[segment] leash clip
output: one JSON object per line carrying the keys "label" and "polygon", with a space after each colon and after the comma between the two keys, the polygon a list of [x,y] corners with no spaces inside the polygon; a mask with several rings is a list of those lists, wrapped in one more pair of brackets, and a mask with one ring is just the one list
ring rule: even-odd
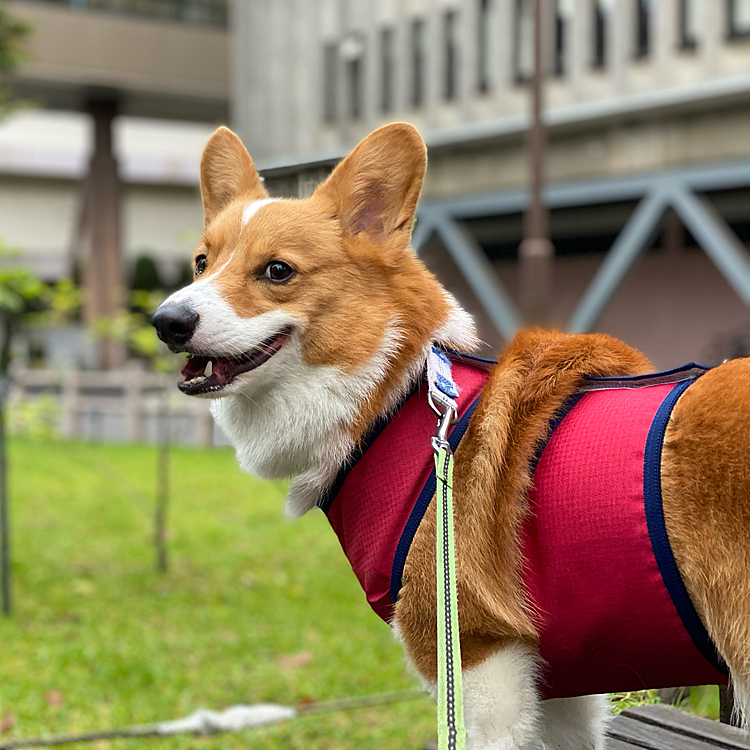
{"label": "leash clip", "polygon": [[452,450],[447,438],[449,427],[458,422],[458,415],[455,409],[449,406],[436,403],[432,397],[432,393],[428,392],[428,403],[438,418],[435,435],[431,439],[431,443],[433,450],[436,454],[443,450],[450,454]]}

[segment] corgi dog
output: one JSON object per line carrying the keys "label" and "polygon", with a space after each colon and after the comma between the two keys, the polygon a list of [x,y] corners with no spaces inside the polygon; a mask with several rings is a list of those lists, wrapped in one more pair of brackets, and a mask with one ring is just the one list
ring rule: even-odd
{"label": "corgi dog", "polygon": [[200,163],[205,229],[194,258],[195,281],[166,299],[153,318],[159,336],[173,351],[190,353],[179,387],[185,394],[211,399],[212,416],[234,445],[241,468],[264,478],[291,477],[286,511],[296,517],[320,506],[327,514],[375,611],[390,623],[426,687],[435,690],[436,664],[435,506],[430,439],[436,426],[424,390],[425,363],[433,350],[451,362],[459,393],[456,423],[449,437],[455,450],[454,493],[458,598],[467,743],[471,749],[603,748],[609,691],[726,681],[731,676],[739,710],[748,717],[750,692],[750,360],[732,360],[712,370],[691,366],[651,376],[646,357],[609,336],[521,332],[495,363],[471,356],[479,345],[472,320],[408,246],[427,160],[420,135],[409,124],[392,124],[367,136],[307,200],[270,198],[243,144],[230,130],[221,127],[209,140]]}

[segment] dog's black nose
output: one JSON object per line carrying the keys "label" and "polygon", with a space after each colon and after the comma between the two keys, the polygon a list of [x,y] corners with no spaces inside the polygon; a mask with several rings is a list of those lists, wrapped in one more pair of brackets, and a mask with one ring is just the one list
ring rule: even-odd
{"label": "dog's black nose", "polygon": [[200,318],[199,314],[189,305],[182,303],[173,303],[171,304],[162,304],[152,318],[152,323],[157,330],[157,334],[162,341],[168,344],[178,345],[184,345],[192,338]]}

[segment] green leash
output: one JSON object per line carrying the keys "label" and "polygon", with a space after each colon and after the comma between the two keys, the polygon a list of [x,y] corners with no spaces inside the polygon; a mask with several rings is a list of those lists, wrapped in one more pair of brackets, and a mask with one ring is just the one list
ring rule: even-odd
{"label": "green leash", "polygon": [[453,477],[453,452],[446,438],[447,429],[451,421],[451,412],[447,411],[440,419],[437,434],[432,443],[435,451],[436,479],[436,522],[437,635],[438,685],[437,699],[438,737],[438,750],[464,750],[465,745],[460,644],[458,616],[452,491]]}
{"label": "green leash", "polygon": [[452,491],[453,475],[453,451],[447,438],[449,429],[458,419],[458,389],[452,377],[451,362],[446,352],[436,345],[431,345],[427,360],[428,402],[438,418],[436,433],[431,442],[435,455],[436,477],[436,572],[437,594],[437,696],[438,750],[465,750],[460,643],[458,615]]}

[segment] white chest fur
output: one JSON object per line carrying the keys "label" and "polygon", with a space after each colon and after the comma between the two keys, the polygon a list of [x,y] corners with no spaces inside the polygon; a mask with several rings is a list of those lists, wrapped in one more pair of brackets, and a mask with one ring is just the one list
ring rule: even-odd
{"label": "white chest fur", "polygon": [[[348,428],[356,421],[360,407],[383,378],[388,359],[397,352],[398,334],[392,331],[386,335],[378,352],[366,365],[348,374],[334,366],[310,366],[304,362],[298,341],[293,337],[278,354],[253,373],[251,384],[212,402],[211,409],[215,420],[234,446],[241,468],[253,474],[267,478],[295,476],[287,503],[287,512],[297,516],[310,509],[353,447]],[[405,385],[398,384],[399,394]]]}

